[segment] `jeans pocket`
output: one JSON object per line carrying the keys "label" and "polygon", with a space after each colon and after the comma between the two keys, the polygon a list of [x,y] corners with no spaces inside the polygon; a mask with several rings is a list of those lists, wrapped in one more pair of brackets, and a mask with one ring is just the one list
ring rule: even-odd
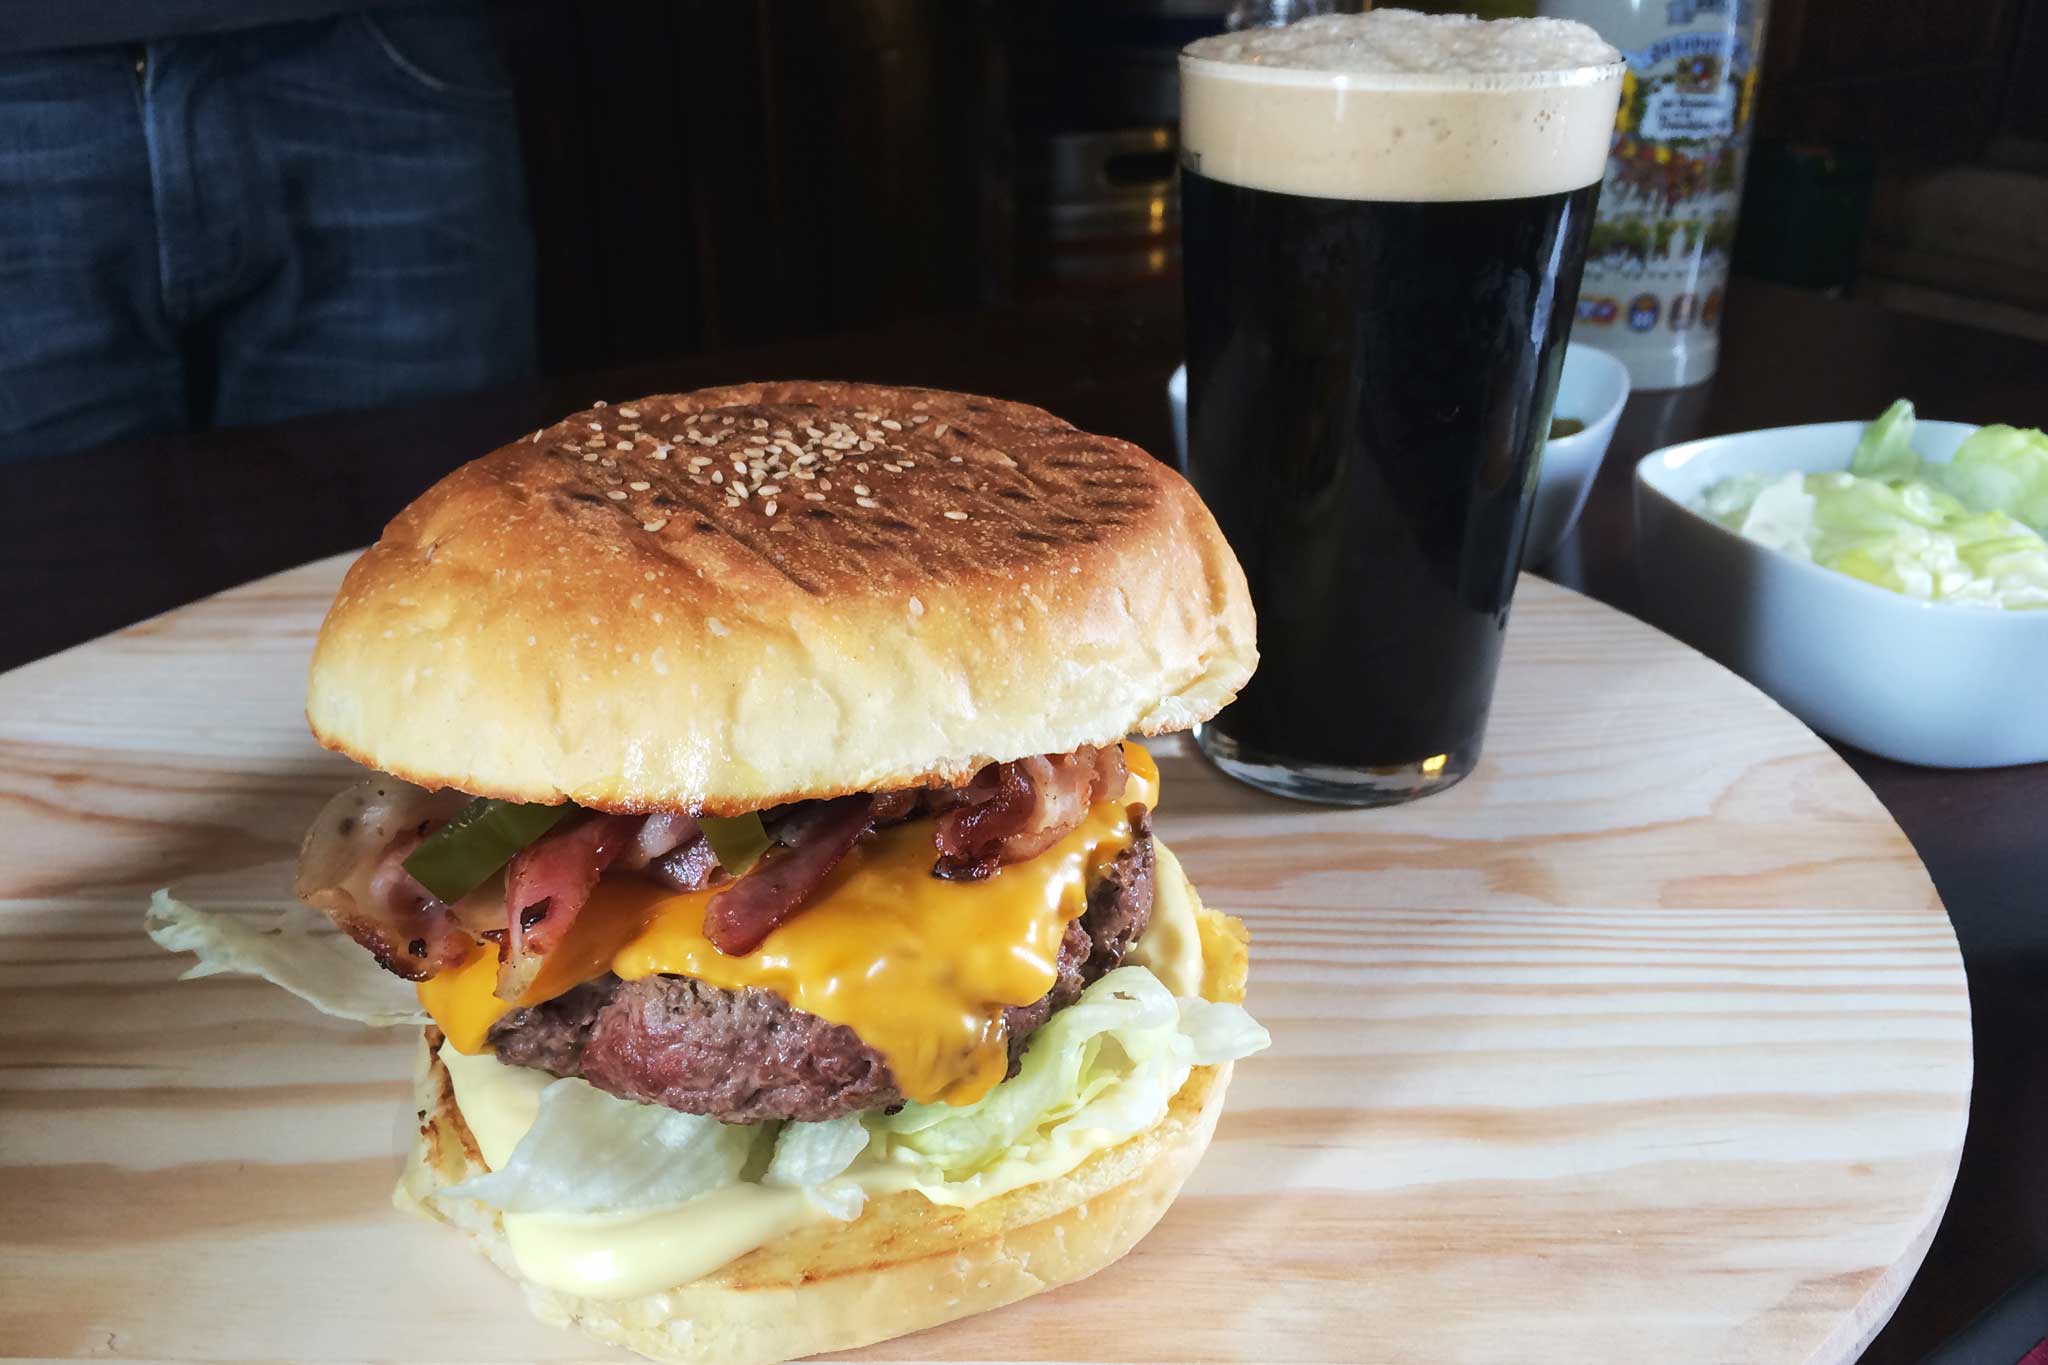
{"label": "jeans pocket", "polygon": [[485,5],[477,3],[448,3],[415,6],[404,5],[360,12],[353,18],[391,71],[413,89],[443,99],[470,102],[509,102],[513,91]]}

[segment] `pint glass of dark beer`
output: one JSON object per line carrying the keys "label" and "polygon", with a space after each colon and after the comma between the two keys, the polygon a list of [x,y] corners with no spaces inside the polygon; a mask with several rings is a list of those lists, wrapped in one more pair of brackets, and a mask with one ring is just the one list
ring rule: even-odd
{"label": "pint glass of dark beer", "polygon": [[1621,85],[1621,58],[1588,28],[1560,20],[1481,20],[1383,10],[1201,39],[1181,55],[1184,261],[1188,341],[1190,473],[1246,569],[1259,619],[1260,667],[1237,701],[1197,732],[1203,751],[1230,774],[1284,795],[1351,804],[1395,803],[1447,787],[1471,771],[1480,751],[1523,540]]}

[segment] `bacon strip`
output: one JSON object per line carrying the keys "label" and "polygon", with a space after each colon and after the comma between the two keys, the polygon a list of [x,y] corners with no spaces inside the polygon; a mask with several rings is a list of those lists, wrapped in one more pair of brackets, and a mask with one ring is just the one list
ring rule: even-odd
{"label": "bacon strip", "polygon": [[538,973],[545,957],[563,941],[605,870],[633,851],[647,816],[594,814],[544,836],[514,856],[506,870],[506,923],[497,993],[502,999],[517,1000]]}
{"label": "bacon strip", "polygon": [[405,873],[403,862],[429,830],[446,820],[467,798],[456,792],[433,793],[386,775],[352,785],[330,799],[309,830],[302,846],[297,892],[302,901],[322,911],[387,969],[407,980],[424,980],[463,960],[474,942],[445,905]]}
{"label": "bacon strip", "polygon": [[1116,744],[1055,756],[1039,756],[983,768],[959,794],[959,803],[939,815],[936,842],[939,854],[933,873],[947,879],[978,880],[991,875],[1000,865],[1025,861],[1046,851],[1080,824],[1093,802],[1120,798],[1128,776],[1121,745]]}
{"label": "bacon strip", "polygon": [[700,833],[695,839],[651,863],[646,870],[646,876],[682,893],[702,890],[722,875],[722,870],[708,838]]}
{"label": "bacon strip", "polygon": [[778,855],[771,855],[727,889],[712,898],[706,909],[704,934],[718,950],[731,956],[752,952],[774,929],[793,915],[861,838],[873,828],[874,799],[865,795],[832,800],[817,819],[807,822],[795,846]]}
{"label": "bacon strip", "polygon": [[[438,900],[403,869],[405,858],[468,799],[458,792],[429,792],[386,776],[358,784],[333,798],[305,839],[298,887],[301,899],[325,912],[390,971],[422,981],[462,962],[482,940],[500,951],[498,995],[516,1001],[529,989],[545,960],[566,938],[601,878],[613,869],[637,872],[682,891],[705,890],[725,877],[696,819],[676,812],[647,816],[594,814],[572,819],[515,856],[504,872],[452,908]],[[1094,802],[1119,799],[1128,778],[1120,744],[985,766],[965,788],[903,791],[793,804],[767,813],[768,830],[781,847],[707,906],[705,934],[722,953],[746,954],[802,908],[850,849],[877,827],[920,816],[936,818],[934,875],[972,880],[1045,852],[1079,825]]]}

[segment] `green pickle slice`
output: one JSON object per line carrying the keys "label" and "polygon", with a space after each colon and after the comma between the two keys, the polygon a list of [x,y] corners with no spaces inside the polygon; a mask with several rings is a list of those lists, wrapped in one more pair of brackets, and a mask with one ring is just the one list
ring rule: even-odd
{"label": "green pickle slice", "polygon": [[477,798],[464,807],[449,823],[428,837],[405,859],[404,866],[412,877],[444,903],[454,904],[496,874],[519,852],[558,824],[574,807],[570,804],[546,805]]}
{"label": "green pickle slice", "polygon": [[736,817],[699,816],[698,823],[721,867],[730,875],[736,877],[748,871],[770,846],[771,842],[758,812],[750,812]]}

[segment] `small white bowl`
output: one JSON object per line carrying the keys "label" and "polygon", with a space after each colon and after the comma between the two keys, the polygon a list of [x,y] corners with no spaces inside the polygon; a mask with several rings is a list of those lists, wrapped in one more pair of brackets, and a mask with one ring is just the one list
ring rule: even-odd
{"label": "small white bowl", "polygon": [[[1866,423],[1851,421],[1762,430],[1689,442],[1652,452],[1637,464],[1634,483],[1637,566],[1652,620],[1754,683],[1816,730],[1877,755],[1919,765],[1955,768],[1995,767],[2048,759],[2048,611],[2007,611],[1916,600],[1758,545],[1691,509],[1706,488],[1730,474],[1845,470]],[[1914,427],[1914,447],[1932,463],[1946,462],[1975,425],[1921,420]]]}
{"label": "small white bowl", "polygon": [[1524,547],[1524,565],[1539,565],[1555,553],[1579,517],[1606,453],[1632,385],[1626,364],[1611,354],[1584,343],[1569,343],[1553,411],[1555,418],[1573,418],[1585,424],[1582,432],[1548,441],[1542,455],[1536,498]]}
{"label": "small white bowl", "polygon": [[[1585,429],[1571,436],[1549,441],[1542,456],[1536,498],[1524,547],[1523,564],[1539,564],[1556,551],[1581,512],[1630,391],[1629,372],[1619,359],[1590,345],[1569,343],[1553,413],[1582,421]],[[1185,471],[1187,456],[1187,373],[1184,365],[1175,371],[1167,386],[1178,464]]]}

